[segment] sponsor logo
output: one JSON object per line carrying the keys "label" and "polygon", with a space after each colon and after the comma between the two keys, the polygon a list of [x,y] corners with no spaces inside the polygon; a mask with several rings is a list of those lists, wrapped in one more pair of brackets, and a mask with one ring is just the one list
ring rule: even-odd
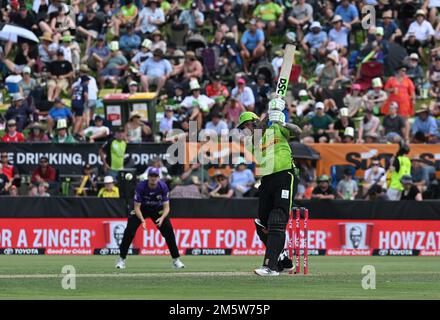
{"label": "sponsor logo", "polygon": [[287,84],[288,80],[284,78],[280,78],[278,82],[277,91],[276,90],[277,95],[281,96],[285,96],[287,88]]}
{"label": "sponsor logo", "polygon": [[208,248],[203,248],[199,249],[197,248],[193,248],[191,249],[187,249],[185,254],[188,255],[216,255],[214,256],[221,255],[231,255],[232,251],[232,249],[226,249],[216,248],[212,249]]}
{"label": "sponsor logo", "polygon": [[371,237],[373,228],[373,224],[369,223],[363,223],[352,222],[348,223],[339,223],[340,242],[343,249],[369,249],[371,244]]}
{"label": "sponsor logo", "polygon": [[10,248],[5,248],[7,249],[4,249],[3,253],[6,255],[10,255],[14,253],[14,249]]}
{"label": "sponsor logo", "polygon": [[418,256],[419,254],[419,250],[403,249],[375,249],[377,250],[373,250],[373,255],[376,256]]}
{"label": "sponsor logo", "polygon": [[6,248],[2,250],[0,250],[0,254],[11,255],[40,255],[45,253],[45,249],[43,248]]}

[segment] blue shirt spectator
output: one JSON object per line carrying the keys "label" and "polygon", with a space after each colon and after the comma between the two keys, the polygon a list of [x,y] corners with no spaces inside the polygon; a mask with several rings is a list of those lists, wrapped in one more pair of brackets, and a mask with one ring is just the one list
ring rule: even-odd
{"label": "blue shirt spectator", "polygon": [[140,36],[131,31],[121,36],[119,42],[121,51],[128,52],[139,48],[142,40]]}
{"label": "blue shirt spectator", "polygon": [[55,122],[61,119],[65,119],[73,117],[71,112],[70,109],[63,105],[61,101],[57,100],[55,100],[54,104],[56,105],[52,108],[50,110],[48,114]]}
{"label": "blue shirt spectator", "polygon": [[357,7],[352,4],[350,4],[348,0],[343,0],[341,4],[336,8],[335,13],[336,15],[340,15],[345,23],[352,23],[354,20],[359,18],[359,13]]}
{"label": "blue shirt spectator", "polygon": [[330,29],[328,37],[329,37],[329,41],[333,41],[334,42],[340,47],[348,47],[348,41],[349,29],[345,27],[343,27],[338,31],[334,28]]}
{"label": "blue shirt spectator", "polygon": [[[204,16],[203,13],[196,9],[195,9],[193,5],[191,10],[186,10],[182,11],[179,17],[179,22],[182,24],[186,24],[190,30],[194,31],[198,29],[198,24],[203,24],[204,20]],[[198,5],[194,2],[193,4],[196,4],[196,6]]]}
{"label": "blue shirt spectator", "polygon": [[424,134],[424,135],[439,136],[437,123],[434,117],[431,116],[426,112],[421,111],[419,115],[415,120],[413,124],[411,129],[412,135],[414,135],[418,132],[420,132]]}
{"label": "blue shirt spectator", "polygon": [[260,41],[264,41],[264,33],[261,29],[257,29],[255,33],[253,34],[248,30],[245,31],[241,39],[241,43],[248,49],[246,50],[252,51],[255,49]]}
{"label": "blue shirt spectator", "polygon": [[140,72],[146,76],[155,78],[156,77],[162,77],[167,75],[171,73],[172,71],[172,67],[169,61],[165,59],[162,59],[158,61],[154,59],[154,57],[148,59],[140,65]]}
{"label": "blue shirt spectator", "polygon": [[328,38],[326,33],[323,31],[318,32],[320,33],[315,33],[311,32],[307,33],[305,37],[304,38],[304,42],[312,49],[318,49],[326,42]]}
{"label": "blue shirt spectator", "polygon": [[255,178],[251,170],[247,168],[246,169],[246,164],[241,162],[237,165],[237,169],[232,173],[231,178],[231,184],[232,188],[239,192],[243,194],[250,190],[251,186],[255,183]]}

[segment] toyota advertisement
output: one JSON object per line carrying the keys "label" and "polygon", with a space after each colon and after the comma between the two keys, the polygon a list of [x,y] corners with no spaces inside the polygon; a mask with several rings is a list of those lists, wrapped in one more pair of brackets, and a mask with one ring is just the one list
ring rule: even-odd
{"label": "toyota advertisement", "polygon": [[[440,221],[400,220],[309,220],[308,241],[311,255],[349,256],[354,255],[401,255],[440,256]],[[110,255],[119,253],[119,248],[126,226],[126,219],[78,218],[67,219],[63,218],[6,219],[0,220],[0,254],[11,255],[94,255]],[[264,247],[256,234],[253,219],[204,219],[176,218],[171,221],[174,227],[178,246],[182,255],[264,255]],[[139,228],[129,254],[148,255],[168,255],[168,250],[164,239],[152,222],[148,222],[147,231]],[[289,236],[286,231],[286,247]]]}

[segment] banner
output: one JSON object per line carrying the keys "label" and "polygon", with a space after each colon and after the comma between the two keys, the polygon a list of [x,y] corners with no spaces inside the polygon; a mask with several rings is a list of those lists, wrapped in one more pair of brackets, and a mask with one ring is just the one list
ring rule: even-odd
{"label": "banner", "polygon": [[[99,156],[99,150],[103,143],[54,144],[48,143],[34,143],[30,144],[24,143],[0,143],[0,152],[7,152],[11,163],[15,164],[18,168],[19,172],[28,174],[33,172],[38,164],[39,160],[42,156],[47,156],[51,165],[59,169],[60,174],[82,174],[82,167],[86,164],[93,166],[102,166],[102,162]],[[166,160],[169,144],[145,143],[141,144],[128,144],[127,148],[126,157],[128,163],[128,167],[136,167],[138,174],[143,172],[153,157],[159,157]]]}
{"label": "banner", "polygon": [[[311,147],[320,154],[321,158],[317,163],[317,175],[325,174],[330,175],[331,167],[335,165],[351,165],[357,168],[356,174],[360,177],[364,175],[364,171],[370,167],[373,158],[378,158],[382,166],[388,168],[390,164],[390,159],[395,155],[398,150],[398,144],[310,144]],[[410,150],[409,157],[419,156],[425,164],[434,166],[437,172],[437,177],[440,178],[440,145],[430,144],[409,144]]]}
{"label": "banner", "polygon": [[[440,221],[396,220],[310,220],[308,238],[310,255],[349,256],[360,255],[364,256],[375,255],[403,255],[440,256]],[[102,219],[98,218],[80,219],[26,219],[0,219],[0,254],[63,255],[105,255],[118,254],[126,224],[126,219]],[[172,220],[180,255],[264,255],[264,247],[255,231],[253,219],[204,219],[176,218]],[[147,230],[138,229],[129,254],[152,255],[169,255],[164,238],[149,220]],[[286,244],[290,237],[287,233]]]}

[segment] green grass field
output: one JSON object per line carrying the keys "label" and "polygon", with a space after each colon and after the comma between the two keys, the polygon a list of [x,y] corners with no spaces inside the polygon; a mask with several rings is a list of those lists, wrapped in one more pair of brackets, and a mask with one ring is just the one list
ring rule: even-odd
{"label": "green grass field", "polygon": [[[284,274],[274,278],[262,278],[252,274],[252,269],[261,263],[261,257],[196,257],[190,256],[182,257],[187,266],[184,270],[172,270],[169,257],[155,257],[135,256],[127,258],[127,269],[119,272],[114,268],[115,257],[107,256],[0,256],[0,299],[198,299],[440,299],[440,258],[430,257],[310,257],[310,275],[300,276]],[[75,290],[64,290],[61,285],[62,277],[61,270],[64,265],[74,265],[78,276]],[[361,271],[364,265],[373,265],[376,270],[376,290],[364,290],[361,285],[363,275]]]}

